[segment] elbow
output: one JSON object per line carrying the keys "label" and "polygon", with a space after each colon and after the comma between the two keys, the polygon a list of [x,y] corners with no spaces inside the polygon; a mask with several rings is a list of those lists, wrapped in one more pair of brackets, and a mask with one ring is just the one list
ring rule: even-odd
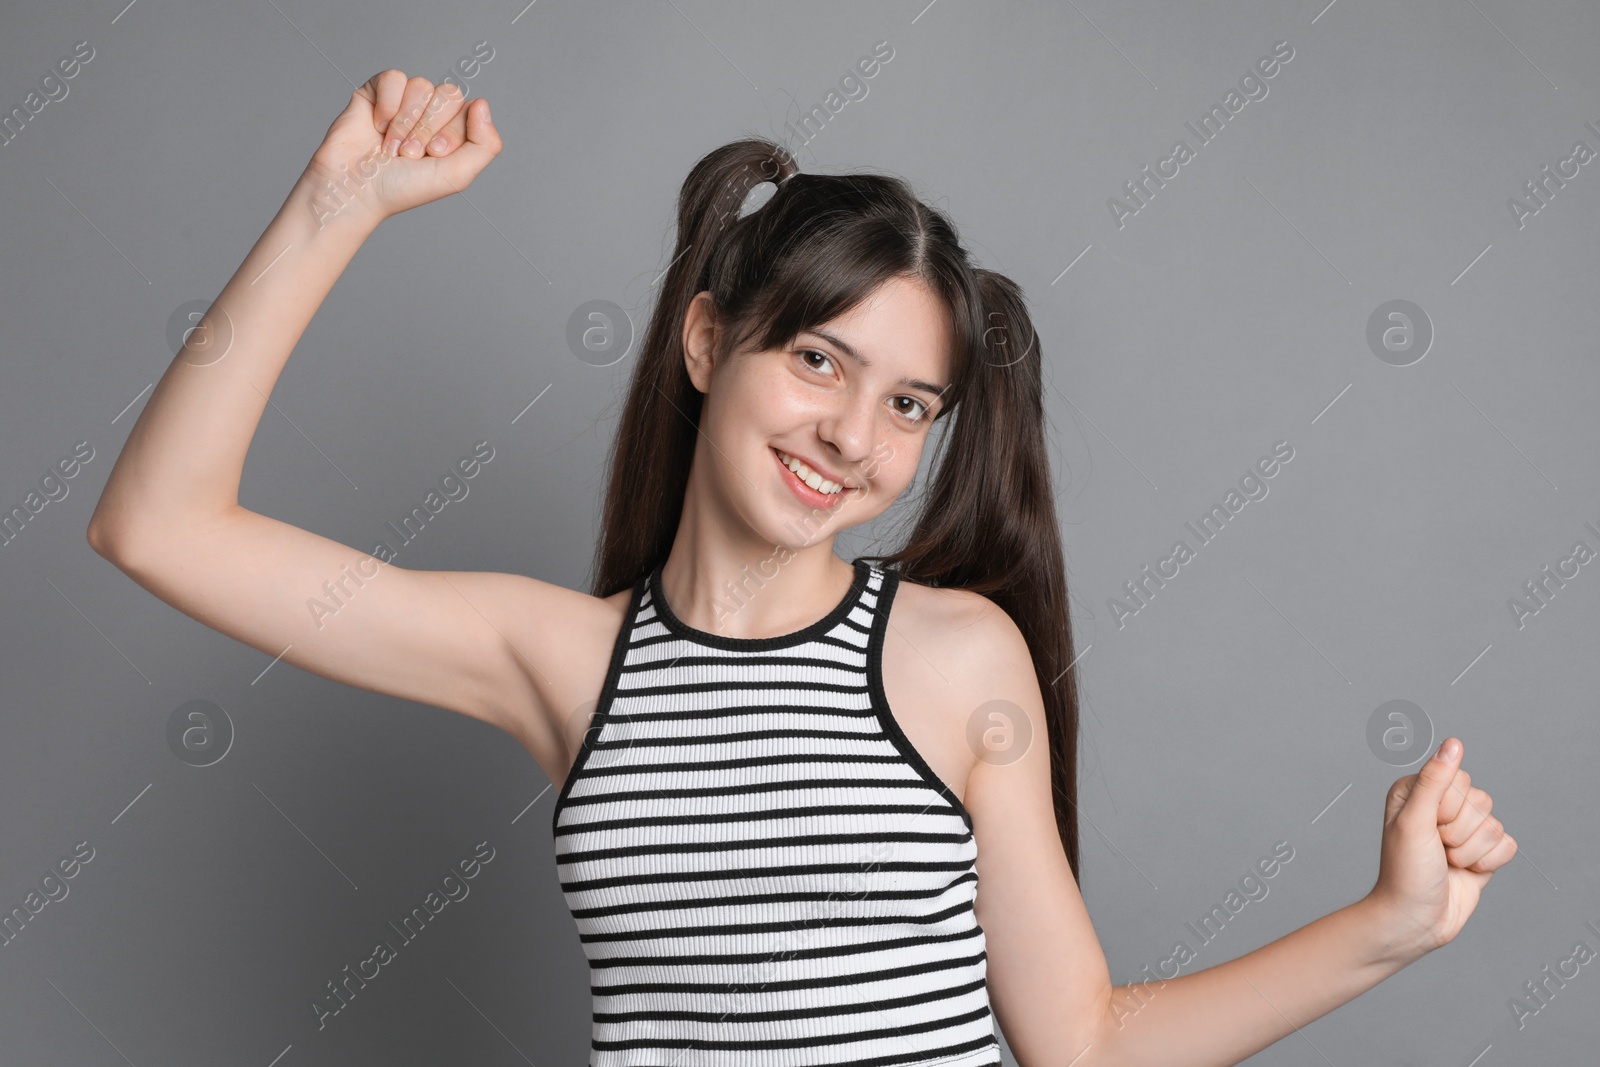
{"label": "elbow", "polygon": [[86,530],[86,538],[90,547],[102,558],[114,561],[118,552],[119,529],[126,526],[126,521],[118,521],[120,510],[109,486],[103,491],[89,519]]}
{"label": "elbow", "polygon": [[86,530],[86,538],[90,547],[100,556],[110,562],[119,569],[126,571],[130,557],[132,537],[127,531],[97,516],[91,518]]}
{"label": "elbow", "polygon": [[86,537],[91,548],[119,569],[131,575],[135,566],[144,569],[182,559],[199,536],[210,536],[220,520],[193,518],[157,520],[142,516],[136,521],[111,513],[104,516],[97,511],[91,518],[86,529]]}
{"label": "elbow", "polygon": [[112,560],[114,551],[110,536],[103,523],[98,522],[91,518],[86,531],[86,537],[89,545],[96,554],[108,560]]}

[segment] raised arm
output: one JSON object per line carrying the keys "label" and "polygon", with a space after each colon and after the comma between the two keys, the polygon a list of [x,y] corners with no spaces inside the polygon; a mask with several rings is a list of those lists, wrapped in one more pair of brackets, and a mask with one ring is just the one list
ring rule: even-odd
{"label": "raised arm", "polygon": [[[546,722],[529,719],[549,703],[548,673],[529,658],[545,652],[537,620],[567,618],[592,596],[516,575],[412,571],[238,505],[238,492],[245,456],[276,381],[309,321],[367,236],[388,216],[465,187],[502,147],[481,98],[463,109],[461,90],[389,69],[356,90],[272,221],[161,378],[118,458],[86,531],[92,548],[166,603],[269,656],[349,684],[458,711],[498,725],[536,749],[560,749]],[[410,133],[425,146],[437,132],[448,144],[395,156],[382,142]]]}
{"label": "raised arm", "polygon": [[1115,986],[1058,836],[1053,813],[1043,704],[1026,643],[1010,618],[993,605],[961,631],[960,647],[940,651],[938,660],[965,688],[956,706],[976,708],[995,699],[1010,701],[1029,721],[1033,742],[1020,758],[978,759],[963,799],[974,821],[980,883],[975,909],[986,933],[989,983],[994,1012],[1021,1067],[1223,1067],[1237,1063],[1348,1001],[1458,934],[1494,870],[1511,860],[1517,845],[1489,813],[1491,798],[1460,768],[1461,744],[1451,737],[1444,746],[1448,758],[1428,760],[1417,774],[1398,779],[1387,795],[1378,882],[1365,897],[1237,959],[1182,975],[1183,955],[1125,985]]}

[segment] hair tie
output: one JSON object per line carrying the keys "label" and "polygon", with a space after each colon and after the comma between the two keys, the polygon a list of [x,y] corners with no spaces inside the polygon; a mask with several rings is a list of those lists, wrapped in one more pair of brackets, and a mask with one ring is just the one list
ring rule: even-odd
{"label": "hair tie", "polygon": [[[772,199],[776,193],[782,178],[777,179],[766,179],[752,185],[746,193],[737,217],[741,219],[757,211]],[[770,186],[772,191],[764,194],[757,193],[764,186]]]}

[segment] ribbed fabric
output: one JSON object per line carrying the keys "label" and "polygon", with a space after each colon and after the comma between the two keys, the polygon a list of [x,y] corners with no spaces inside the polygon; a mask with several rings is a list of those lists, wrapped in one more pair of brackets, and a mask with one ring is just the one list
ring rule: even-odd
{"label": "ribbed fabric", "polygon": [[858,558],[851,591],[831,613],[797,633],[766,639],[739,639],[699,631],[676,618],[660,593],[660,562],[635,585],[593,721],[551,815],[558,874],[590,966],[593,1009],[590,1067],[929,1067],[976,1067],[1001,1063],[987,992],[985,935],[974,914],[976,846],[968,811],[914,750],[886,706],[881,671],[884,629],[899,575]]}

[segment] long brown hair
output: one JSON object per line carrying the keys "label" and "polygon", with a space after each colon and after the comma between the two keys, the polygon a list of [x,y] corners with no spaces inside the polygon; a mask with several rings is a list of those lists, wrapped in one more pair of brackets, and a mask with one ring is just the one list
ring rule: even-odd
{"label": "long brown hair", "polygon": [[[1056,826],[1075,877],[1079,871],[1076,807],[1077,687],[1064,567],[1047,454],[1042,399],[1042,351],[1020,288],[1006,276],[974,266],[947,216],[921,202],[903,179],[871,174],[823,175],[801,174],[787,149],[764,139],[744,139],[716,148],[694,165],[679,193],[676,249],[639,351],[609,461],[609,477],[591,592],[605,598],[631,586],[669,552],[681,516],[703,398],[686,371],[681,332],[693,296],[709,290],[718,322],[716,361],[749,343],[757,352],[785,345],[796,335],[850,310],[890,276],[915,277],[929,286],[948,308],[954,331],[952,380],[938,417],[954,420],[939,442],[932,475],[908,542],[896,553],[869,558],[896,568],[903,579],[929,586],[963,588],[985,595],[1008,614],[1026,638],[1045,705]],[[758,209],[739,214],[751,189],[769,180],[777,189]]]}

